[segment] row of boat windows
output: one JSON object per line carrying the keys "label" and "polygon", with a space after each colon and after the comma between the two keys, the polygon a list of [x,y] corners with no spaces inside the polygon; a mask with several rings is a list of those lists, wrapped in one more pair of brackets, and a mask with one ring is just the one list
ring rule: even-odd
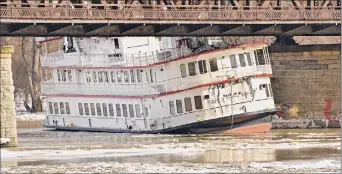
{"label": "row of boat windows", "polygon": [[[183,100],[178,100],[174,101],[169,101],[170,114],[173,115],[175,115],[177,111],[177,113],[183,113]],[[261,90],[265,89],[267,98],[268,97],[273,97],[272,89],[270,84],[261,84],[259,87],[260,91]],[[192,99],[191,97],[188,97],[184,98],[185,111],[188,112],[194,111],[193,110]],[[202,98],[202,96],[194,96],[194,105],[196,110],[201,109],[203,109]],[[175,104],[176,102],[176,106],[175,108]]]}
{"label": "row of boat windows", "polygon": [[[111,83],[142,83],[142,78],[143,70],[138,69],[136,70],[130,69],[132,70],[126,71],[127,70],[111,71],[87,71],[86,74],[86,81],[89,82]],[[153,83],[155,81],[156,77],[156,73],[155,72],[153,77],[153,74],[152,69],[149,69],[151,70],[145,72],[146,77],[146,81],[149,83]]]}
{"label": "row of boat windows", "polygon": [[72,75],[71,70],[57,70],[57,78],[58,82],[72,82]]}
{"label": "row of boat windows", "polygon": [[[173,115],[175,115],[176,111],[178,113],[183,113],[183,100],[177,100],[175,101],[169,101],[170,114]],[[185,111],[187,112],[191,112],[193,110],[192,99],[191,97],[188,97],[184,98]],[[202,98],[202,96],[194,96],[194,99],[195,109],[203,109]],[[175,109],[175,105],[176,103],[176,107]]]}
{"label": "row of boat windows", "polygon": [[[78,103],[79,115],[106,116],[114,116],[114,104],[98,103]],[[115,107],[117,117],[128,117],[135,118],[133,117],[141,118],[141,108],[139,104],[116,104]],[[60,114],[64,115],[65,114],[70,115],[70,107],[68,102],[49,102],[49,114]],[[183,113],[183,100],[177,100],[175,101],[169,101],[170,114],[173,115],[177,112],[178,113]],[[273,97],[272,89],[270,84],[259,84],[259,90],[265,89],[267,97]],[[189,112],[193,110],[192,99],[191,97],[184,98],[185,112]],[[202,98],[201,96],[194,96],[194,103],[195,109],[203,109]],[[148,116],[148,109],[146,106],[143,114]],[[176,103],[176,108],[175,106]]]}
{"label": "row of boat windows", "polygon": [[[188,75],[189,76],[196,76],[197,72],[196,71],[196,62],[190,62],[187,64],[188,66],[188,73],[187,75],[186,69],[186,64],[182,64],[180,65],[181,77],[184,78]],[[238,54],[239,61],[241,67],[252,66],[252,61],[251,54],[249,53],[240,53],[242,54]],[[206,60],[198,60],[197,63],[199,74],[203,74],[208,73]],[[209,59],[209,63],[210,71],[214,72],[218,71],[217,59],[215,58],[211,58],[213,59]],[[256,53],[258,60],[259,65],[263,65],[265,64],[265,60],[263,56],[263,50],[257,50]],[[229,60],[231,65],[231,68],[237,68],[238,66],[235,53],[229,56]]]}
{"label": "row of boat windows", "polygon": [[65,115],[65,114],[70,115],[70,107],[68,102],[49,102],[49,113],[52,114],[58,114],[56,115],[60,114]]}
{"label": "row of boat windows", "polygon": [[[198,63],[199,72],[200,74],[204,74],[208,72],[207,71],[206,60],[199,60]],[[195,76],[197,74],[196,71],[196,62],[189,62],[188,64],[188,68],[189,76]],[[215,72],[218,71],[217,60],[216,58],[211,58],[213,59],[209,59],[210,68],[211,72]],[[183,77],[183,78],[187,76],[186,69],[186,65],[184,64],[182,64],[180,65],[181,77]]]}
{"label": "row of boat windows", "polygon": [[114,117],[115,113],[117,117],[122,117],[120,116],[134,118],[134,117],[139,118],[143,117],[141,116],[143,115],[148,116],[148,109],[149,108],[145,107],[142,114],[141,111],[141,106],[138,104],[116,104],[114,105],[110,103],[111,104],[103,103],[78,103],[79,116],[80,115],[103,116],[109,116]]}

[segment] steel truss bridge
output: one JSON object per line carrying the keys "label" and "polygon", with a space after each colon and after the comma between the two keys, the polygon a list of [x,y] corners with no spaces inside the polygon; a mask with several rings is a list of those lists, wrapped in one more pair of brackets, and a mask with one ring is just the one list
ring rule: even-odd
{"label": "steel truss bridge", "polygon": [[340,36],[341,26],[341,0],[42,0],[38,3],[33,0],[0,0],[0,35],[5,36]]}

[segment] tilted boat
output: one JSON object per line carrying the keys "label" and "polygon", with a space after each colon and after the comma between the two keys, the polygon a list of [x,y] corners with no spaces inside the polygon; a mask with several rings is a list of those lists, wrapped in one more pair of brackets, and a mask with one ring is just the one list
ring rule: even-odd
{"label": "tilted boat", "polygon": [[272,115],[276,112],[270,80],[272,73],[270,58],[266,43],[254,43],[228,47],[209,45],[197,39],[189,38],[129,37],[91,38],[77,38],[65,37],[64,42],[64,51],[44,55],[41,60],[43,72],[42,92],[45,98],[47,108],[46,119],[43,126],[60,130],[97,131],[124,133],[169,133],[174,134],[229,133],[254,133],[270,131]]}

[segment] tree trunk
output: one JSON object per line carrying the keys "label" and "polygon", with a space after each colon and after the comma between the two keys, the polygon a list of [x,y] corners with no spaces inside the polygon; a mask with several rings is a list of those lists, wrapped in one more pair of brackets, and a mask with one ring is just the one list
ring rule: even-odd
{"label": "tree trunk", "polygon": [[32,49],[33,53],[32,60],[32,68],[31,77],[29,78],[30,88],[32,103],[32,112],[42,112],[42,103],[40,98],[41,94],[41,78],[40,59],[41,45],[40,43],[36,43],[36,39],[34,36],[33,40],[33,44]]}

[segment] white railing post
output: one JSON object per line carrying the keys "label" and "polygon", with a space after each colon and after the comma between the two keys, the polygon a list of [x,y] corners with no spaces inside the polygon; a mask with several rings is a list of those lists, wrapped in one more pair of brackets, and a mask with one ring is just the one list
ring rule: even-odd
{"label": "white railing post", "polygon": [[132,53],[133,66],[135,66],[135,60],[133,59],[135,59]]}
{"label": "white railing post", "polygon": [[164,59],[166,62],[166,52],[164,48]]}
{"label": "white railing post", "polygon": [[181,52],[180,57],[183,57],[183,46],[181,46],[181,51],[180,49]]}
{"label": "white railing post", "polygon": [[150,65],[148,63],[147,54],[145,52],[146,65]]}
{"label": "white railing post", "polygon": [[156,63],[155,58],[153,50],[151,53],[152,55],[153,63]]}
{"label": "white railing post", "polygon": [[[139,61],[140,67],[142,65],[140,53],[139,55],[138,53]],[[133,53],[132,56],[133,58]]]}

